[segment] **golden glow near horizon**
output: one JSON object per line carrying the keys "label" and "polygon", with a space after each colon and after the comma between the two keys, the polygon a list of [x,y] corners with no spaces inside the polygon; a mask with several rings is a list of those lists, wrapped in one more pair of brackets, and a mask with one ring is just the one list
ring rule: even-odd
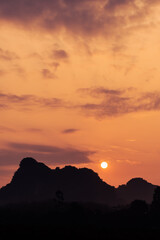
{"label": "golden glow near horizon", "polygon": [[[44,163],[53,166],[72,165],[91,168],[95,171],[108,183],[114,185],[122,184],[133,177],[140,176],[155,184],[160,184],[160,178],[159,174],[160,162],[159,144],[160,140],[160,70],[159,66],[160,58],[159,52],[160,48],[159,14],[160,4],[157,0],[150,1],[140,0],[127,1],[111,0],[80,1],[52,0],[41,1],[21,0],[21,5],[17,0],[12,11],[10,1],[0,1],[0,29],[1,33],[0,42],[0,115],[1,119],[0,126],[0,176],[2,185],[9,182],[21,159],[27,156],[31,156]],[[100,168],[99,159],[105,159],[112,164],[108,171],[104,171]]]}

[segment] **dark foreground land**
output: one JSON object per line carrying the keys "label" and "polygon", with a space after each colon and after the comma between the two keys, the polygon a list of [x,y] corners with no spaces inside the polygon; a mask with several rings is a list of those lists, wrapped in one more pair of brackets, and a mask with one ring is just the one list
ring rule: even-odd
{"label": "dark foreground land", "polygon": [[34,158],[24,158],[21,162],[10,183],[0,189],[0,239],[66,239],[83,240],[87,239],[108,240],[135,240],[160,239],[160,186],[155,186],[140,178],[131,179],[126,185],[122,185],[117,188],[109,185],[101,180],[98,174],[89,169],[84,168],[80,169],[70,166],[60,169],[51,169],[42,163],[37,162]]}
{"label": "dark foreground land", "polygon": [[92,204],[86,203],[85,204],[79,203],[64,203],[63,201],[55,200],[38,203],[26,203],[14,205],[0,206],[0,238],[2,239],[15,237],[22,239],[28,239],[32,238],[39,239],[103,239],[126,239],[130,240],[135,239],[159,239],[160,233],[160,213],[159,202],[158,204],[154,202],[150,205],[148,205],[143,201],[138,200],[133,202],[129,205],[124,207],[109,208],[105,205]]}

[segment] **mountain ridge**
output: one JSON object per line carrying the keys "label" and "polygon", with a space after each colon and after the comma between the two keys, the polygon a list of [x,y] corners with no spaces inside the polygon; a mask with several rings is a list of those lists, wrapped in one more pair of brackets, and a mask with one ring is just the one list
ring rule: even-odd
{"label": "mountain ridge", "polygon": [[157,187],[142,178],[134,178],[130,180],[125,184],[121,185],[117,188],[108,184],[101,179],[97,173],[90,169],[86,168],[77,168],[73,166],[66,166],[62,169],[58,168],[52,169],[45,165],[44,163],[38,162],[34,159],[29,157],[21,160],[19,167],[13,176],[10,183],[0,189],[0,204],[23,202],[41,201],[49,199],[53,199],[57,198],[56,192],[58,191],[62,194],[65,201],[71,202],[75,201],[80,202],[95,202],[105,204],[112,206],[122,204],[128,204],[133,201],[137,199],[144,200],[148,203],[152,201],[154,189]]}

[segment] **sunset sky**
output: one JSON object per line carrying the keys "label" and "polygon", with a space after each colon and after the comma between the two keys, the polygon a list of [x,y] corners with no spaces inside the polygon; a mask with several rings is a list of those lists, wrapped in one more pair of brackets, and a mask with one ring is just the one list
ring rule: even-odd
{"label": "sunset sky", "polygon": [[[22,158],[30,156],[46,164],[52,168],[68,165],[90,168],[97,172],[101,178],[109,184],[116,186],[125,183],[133,177],[142,177],[148,181],[160,185],[160,53],[160,0],[41,0],[0,0],[0,186],[4,185],[10,181]],[[106,161],[109,167],[105,170],[100,167],[101,161]]]}

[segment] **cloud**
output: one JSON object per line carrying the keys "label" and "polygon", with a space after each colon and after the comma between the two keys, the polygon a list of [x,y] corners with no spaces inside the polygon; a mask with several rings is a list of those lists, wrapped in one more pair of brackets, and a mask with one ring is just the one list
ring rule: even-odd
{"label": "cloud", "polygon": [[57,59],[58,60],[65,60],[69,58],[69,57],[68,53],[64,50],[60,49],[61,50],[54,50],[53,53],[53,57]]}
{"label": "cloud", "polygon": [[[62,108],[66,110],[70,110],[75,111],[80,110],[86,116],[93,116],[97,118],[112,117],[116,117],[131,113],[136,113],[144,111],[160,111],[160,91],[148,92],[138,92],[138,90],[134,88],[120,89],[111,89],[100,87],[96,88],[82,88],[77,90],[77,92],[83,99],[83,103],[74,101],[65,101],[65,99],[55,98],[47,98],[39,97],[35,95],[21,95],[0,93],[0,110],[7,110],[11,109],[22,110],[33,110],[37,109],[37,107],[46,109],[50,111]],[[66,133],[71,133],[75,132],[75,129],[66,129]]]}
{"label": "cloud", "polygon": [[6,104],[0,104],[0,110],[4,110],[8,109],[8,105]]}
{"label": "cloud", "polygon": [[151,0],[153,1],[147,0],[138,0],[140,1],[132,0],[108,0],[105,6],[106,9],[110,11],[113,10],[115,10],[117,8],[131,7],[138,11],[139,10],[144,8],[145,7],[150,5],[150,6],[155,4],[159,2],[158,0]]}
{"label": "cloud", "polygon": [[11,128],[4,126],[0,125],[0,133],[10,132],[14,132],[16,131],[12,128]]}
{"label": "cloud", "polygon": [[[129,5],[137,7],[135,6],[137,5],[135,0],[108,0],[105,6],[106,10],[112,11],[116,9],[118,6],[118,8],[127,6]],[[141,0],[141,2],[145,2],[143,1]]]}
{"label": "cloud", "polygon": [[7,93],[4,93],[0,92],[0,100],[1,104],[0,105],[0,109],[10,109],[14,108],[18,109],[20,107],[25,107],[28,109],[32,109],[35,105],[36,107],[49,108],[55,108],[66,107],[67,104],[61,99],[59,98],[47,98],[39,97],[35,95],[19,95]]}
{"label": "cloud", "polygon": [[125,91],[123,90],[121,90],[117,89],[119,90],[105,88],[101,87],[96,87],[98,88],[81,88],[77,90],[77,92],[83,95],[91,95],[89,96],[95,97],[105,95],[103,96],[108,95],[119,95]]}
{"label": "cloud", "polygon": [[8,149],[1,149],[0,152],[0,164],[1,166],[6,165],[11,165],[18,164],[21,159],[28,156],[31,156],[36,159],[48,164],[55,164],[59,165],[64,164],[76,164],[87,163],[91,162],[90,157],[90,156],[95,153],[91,151],[86,151],[80,150],[73,148],[62,148],[54,146],[44,145],[27,144],[23,143],[8,143]]}
{"label": "cloud", "polygon": [[11,51],[3,50],[1,47],[0,50],[0,60],[11,61],[17,59],[18,59],[18,56],[13,52],[9,52]]}
{"label": "cloud", "polygon": [[51,65],[53,66],[55,71],[57,70],[60,65],[58,62],[53,62]]}
{"label": "cloud", "polygon": [[25,131],[35,133],[42,133],[44,131],[42,129],[38,128],[28,128],[24,129]]}
{"label": "cloud", "polygon": [[67,134],[74,133],[78,131],[79,131],[79,129],[69,128],[70,129],[65,129],[61,132],[64,134]]}
{"label": "cloud", "polygon": [[57,30],[64,29],[75,34],[95,35],[99,34],[104,35],[113,33],[117,30],[119,34],[119,28],[125,26],[129,23],[134,22],[138,18],[144,19],[148,13],[147,11],[151,11],[151,6],[159,3],[158,0],[139,0],[141,1],[133,0],[89,0],[44,0],[46,1],[38,0],[0,0],[0,19],[21,24],[24,26],[30,25],[42,28],[49,31],[53,31]]}
{"label": "cloud", "polygon": [[42,72],[42,76],[46,79],[52,79],[56,78],[55,74],[53,73],[48,69],[42,69],[41,74]]}
{"label": "cloud", "polygon": [[122,164],[120,163],[124,164],[135,165],[141,165],[141,162],[140,161],[125,159],[121,160],[120,158],[120,160],[116,160],[116,162]]}
{"label": "cloud", "polygon": [[[79,106],[84,113],[90,116],[93,116],[101,118],[102,117],[114,117],[136,112],[149,111],[159,111],[160,109],[160,92],[148,92],[144,93],[142,92],[138,92],[137,89],[130,88],[128,89],[119,90],[115,90],[103,88],[90,88],[92,89],[86,88],[88,89],[81,89],[79,90],[82,95],[82,93],[87,96],[90,95],[93,99],[91,102],[83,104]],[[97,100],[98,98],[99,102],[97,104]]]}
{"label": "cloud", "polygon": [[34,99],[34,96],[32,95],[23,95],[19,96],[14,94],[10,94],[0,93],[0,99],[3,100],[3,99],[8,101],[9,102],[17,103],[19,102],[23,102],[30,101]]}

